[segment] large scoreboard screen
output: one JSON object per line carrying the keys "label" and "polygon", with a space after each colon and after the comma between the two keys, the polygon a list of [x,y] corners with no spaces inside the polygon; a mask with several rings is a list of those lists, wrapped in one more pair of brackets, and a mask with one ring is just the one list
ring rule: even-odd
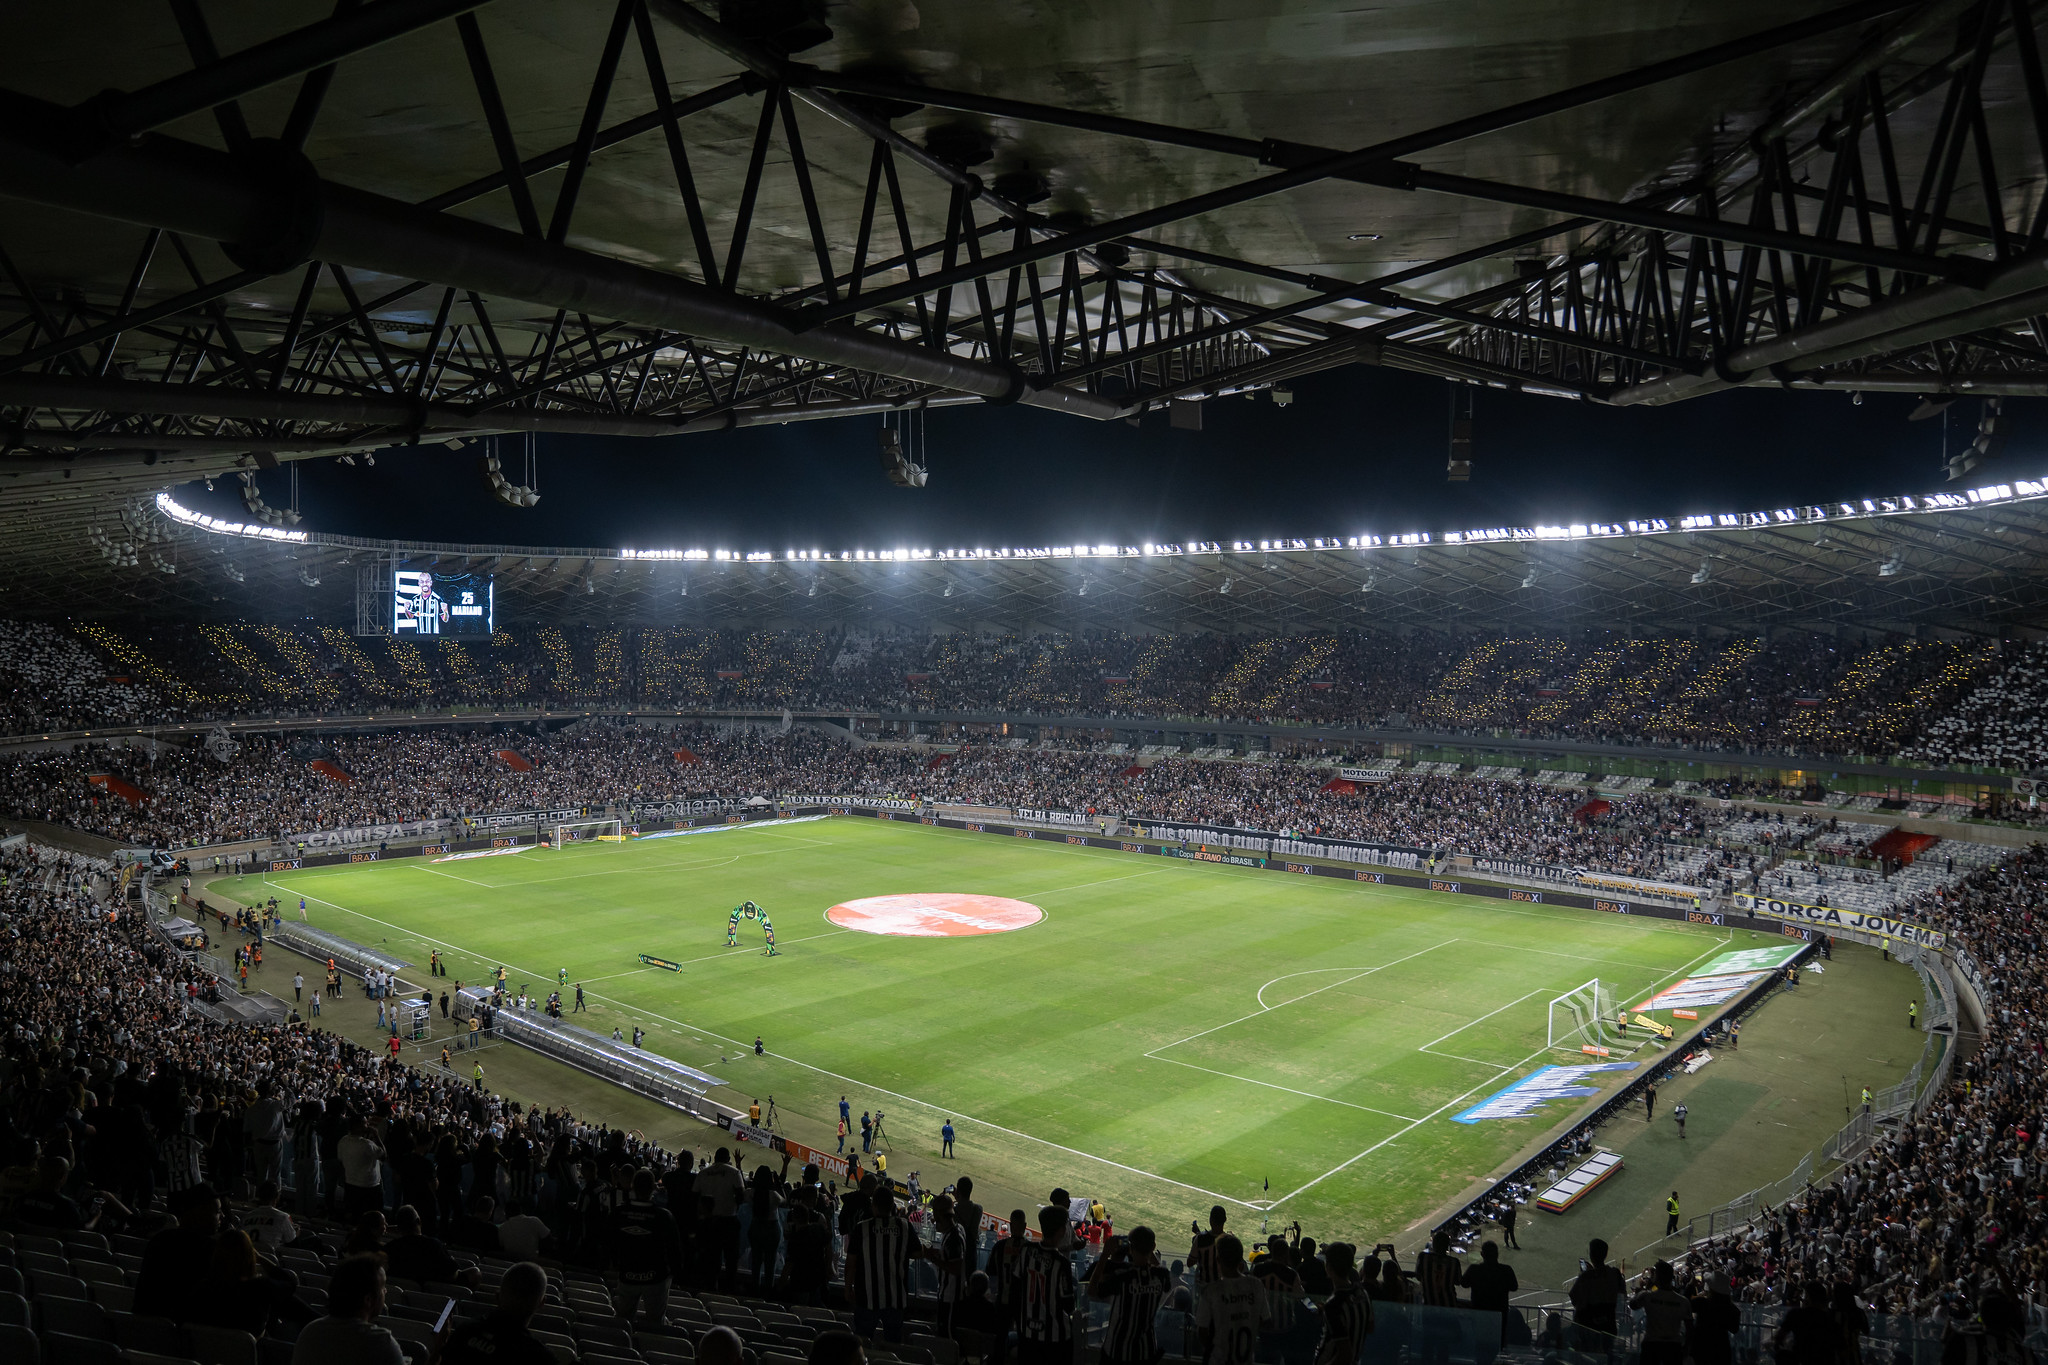
{"label": "large scoreboard screen", "polygon": [[493,576],[486,574],[457,573],[401,566],[393,571],[393,636],[489,636],[494,630]]}

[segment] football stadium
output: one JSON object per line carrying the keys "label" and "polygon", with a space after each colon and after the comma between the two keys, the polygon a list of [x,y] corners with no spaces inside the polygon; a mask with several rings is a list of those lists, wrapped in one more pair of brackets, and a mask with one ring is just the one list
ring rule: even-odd
{"label": "football stadium", "polygon": [[2048,1354],[2048,1073],[2037,1016],[2048,893],[2048,23],[2022,0],[1421,6],[852,0],[81,1],[0,16],[0,1358],[35,1365],[1234,1365],[2009,1364]]}

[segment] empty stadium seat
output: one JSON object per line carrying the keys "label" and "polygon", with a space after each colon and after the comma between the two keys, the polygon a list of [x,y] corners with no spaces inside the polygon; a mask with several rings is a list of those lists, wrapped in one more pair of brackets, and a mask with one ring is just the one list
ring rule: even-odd
{"label": "empty stadium seat", "polygon": [[115,1338],[122,1348],[151,1354],[184,1358],[189,1352],[189,1338],[182,1326],[166,1318],[151,1316],[133,1316],[116,1320]]}
{"label": "empty stadium seat", "polygon": [[90,1297],[86,1281],[75,1275],[44,1270],[29,1270],[29,1279],[36,1299],[64,1298],[84,1300]]}
{"label": "empty stadium seat", "polygon": [[47,1332],[41,1335],[42,1349],[42,1365],[122,1365],[123,1357],[121,1349],[113,1343],[52,1332]]}
{"label": "empty stadium seat", "polygon": [[107,1283],[93,1283],[89,1286],[92,1300],[111,1312],[132,1313],[135,1290],[130,1286]]}
{"label": "empty stadium seat", "polygon": [[42,1330],[62,1332],[72,1335],[110,1341],[114,1340],[114,1327],[105,1308],[93,1302],[60,1298],[43,1298],[38,1301],[37,1314]]}
{"label": "empty stadium seat", "polygon": [[41,1346],[35,1334],[24,1325],[11,1322],[0,1322],[0,1359],[6,1360],[11,1365],[42,1365]]}
{"label": "empty stadium seat", "polygon": [[191,1357],[202,1365],[258,1365],[257,1339],[249,1332],[238,1329],[192,1324],[186,1328],[191,1342]]}
{"label": "empty stadium seat", "polygon": [[0,1324],[23,1326],[29,1326],[31,1322],[29,1301],[20,1294],[9,1292],[0,1292]]}

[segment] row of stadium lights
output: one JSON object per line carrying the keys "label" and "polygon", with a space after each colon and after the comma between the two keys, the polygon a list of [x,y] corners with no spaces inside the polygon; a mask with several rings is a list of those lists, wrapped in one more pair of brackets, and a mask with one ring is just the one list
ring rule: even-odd
{"label": "row of stadium lights", "polygon": [[[1948,511],[2048,496],[2048,481],[2018,480],[1957,494],[1910,495],[1743,513],[1691,515],[1679,518],[1460,531],[1456,532],[1219,542],[1193,541],[1180,544],[1088,545],[1018,548],[853,550],[837,552],[790,550],[785,552],[713,550],[619,550],[619,559],[644,562],[795,563],[1015,561],[1173,557],[1266,552],[1286,553],[1471,544],[1553,542],[1710,530],[1762,529],[1913,512]],[[173,521],[212,533],[288,543],[306,543],[309,533],[256,523],[230,522],[185,508],[166,492],[156,495],[157,508]]]}

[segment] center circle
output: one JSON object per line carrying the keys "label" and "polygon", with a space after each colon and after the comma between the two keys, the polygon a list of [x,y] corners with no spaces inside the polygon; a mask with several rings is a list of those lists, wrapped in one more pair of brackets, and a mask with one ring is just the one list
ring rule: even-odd
{"label": "center circle", "polygon": [[899,936],[932,937],[972,936],[1006,932],[1031,926],[1045,917],[1040,907],[1024,901],[996,896],[955,893],[914,893],[860,898],[832,906],[825,915],[830,922],[861,932]]}

